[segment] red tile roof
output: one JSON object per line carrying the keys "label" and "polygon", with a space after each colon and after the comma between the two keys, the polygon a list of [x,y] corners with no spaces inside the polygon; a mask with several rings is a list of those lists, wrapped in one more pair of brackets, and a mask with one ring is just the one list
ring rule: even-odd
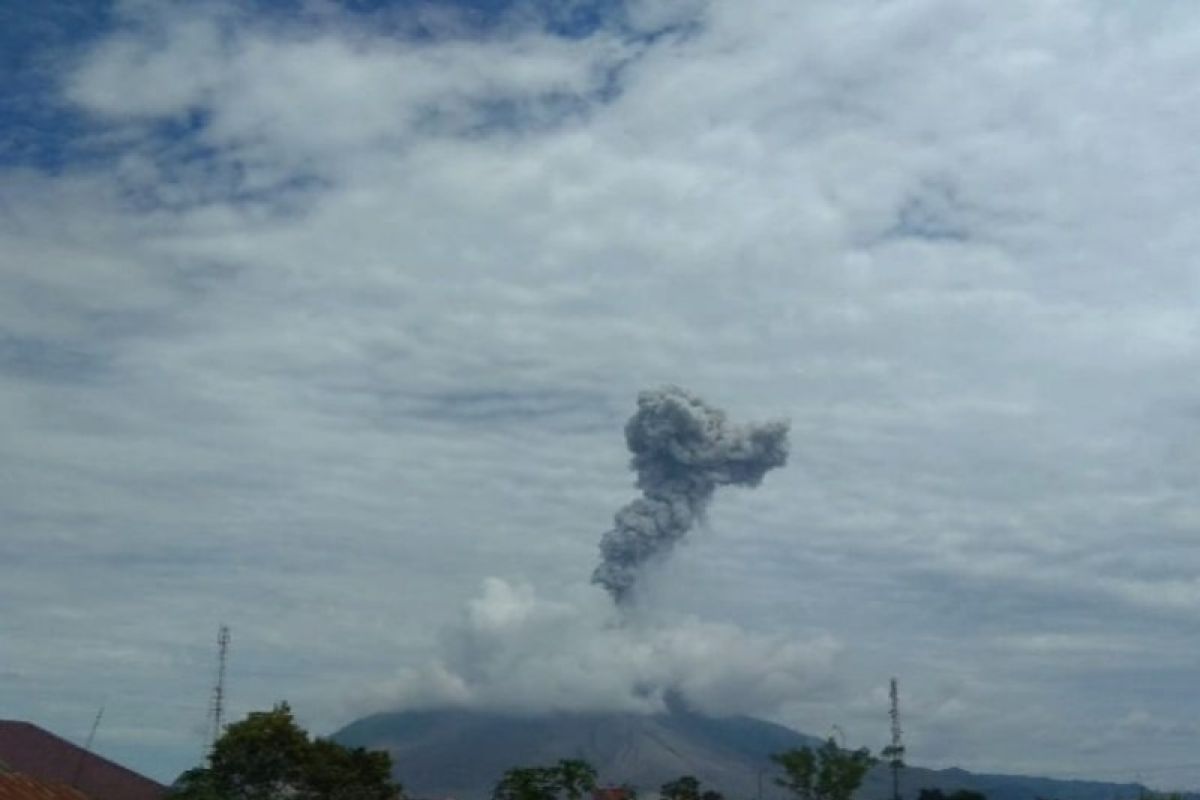
{"label": "red tile roof", "polygon": [[74,786],[93,800],[161,800],[167,788],[148,778],[85,750],[32,724],[25,722],[0,720],[0,763],[14,771],[39,780]]}
{"label": "red tile roof", "polygon": [[627,787],[621,786],[615,787],[598,787],[592,791],[592,796],[593,800],[629,800],[631,793]]}
{"label": "red tile roof", "polygon": [[40,781],[24,774],[0,772],[0,800],[88,800],[86,795],[64,784]]}

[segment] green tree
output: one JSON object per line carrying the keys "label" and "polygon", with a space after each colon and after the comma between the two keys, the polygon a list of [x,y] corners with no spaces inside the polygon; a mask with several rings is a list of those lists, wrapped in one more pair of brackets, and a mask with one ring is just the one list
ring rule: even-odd
{"label": "green tree", "polygon": [[493,800],[557,800],[557,785],[553,768],[541,767],[528,767],[526,768],[513,768],[507,771],[493,789]]}
{"label": "green tree", "polygon": [[692,775],[684,775],[677,779],[663,784],[660,789],[659,796],[665,800],[724,800],[724,796],[719,792],[712,790],[701,791],[700,781]]}
{"label": "green tree", "polygon": [[169,793],[174,800],[221,800],[221,796],[216,787],[210,771],[202,766],[185,771],[177,778]]}
{"label": "green tree", "polygon": [[944,793],[941,789],[933,788],[925,788],[920,790],[918,796],[918,800],[987,800],[986,796],[981,793],[972,790],[960,789],[948,794]]}
{"label": "green tree", "polygon": [[700,781],[692,775],[684,775],[677,779],[663,784],[660,789],[660,795],[663,800],[700,800]]}
{"label": "green tree", "polygon": [[579,800],[585,792],[592,792],[596,787],[597,772],[592,765],[581,759],[567,759],[559,761],[556,767],[558,788],[564,792],[569,800]]}
{"label": "green tree", "polygon": [[391,760],[387,753],[347,748],[327,740],[312,739],[296,724],[289,706],[284,702],[268,712],[253,712],[244,720],[229,726],[215,744],[206,766],[186,771],[171,789],[172,800],[400,800],[403,790],[390,778]]}
{"label": "green tree", "polygon": [[840,749],[831,737],[817,749],[805,747],[772,755],[770,759],[783,769],[785,777],[777,777],[774,783],[794,793],[800,800],[850,800],[861,784],[867,772],[877,761],[866,748],[852,751]]}
{"label": "green tree", "polygon": [[579,759],[565,759],[550,767],[519,767],[508,770],[493,789],[493,800],[558,800],[560,793],[570,800],[578,800],[586,793],[596,788],[596,770],[586,761]]}
{"label": "green tree", "polygon": [[399,788],[391,779],[391,758],[387,752],[344,747],[328,740],[317,739],[312,741],[305,759],[299,800],[398,800],[401,794]]}

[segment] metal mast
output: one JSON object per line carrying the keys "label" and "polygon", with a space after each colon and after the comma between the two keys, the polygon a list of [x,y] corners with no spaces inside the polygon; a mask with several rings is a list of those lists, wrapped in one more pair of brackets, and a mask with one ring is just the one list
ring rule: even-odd
{"label": "metal mast", "polygon": [[219,627],[218,640],[218,666],[216,682],[213,691],[210,710],[210,717],[212,725],[209,745],[210,751],[222,734],[224,722],[225,677],[227,656],[230,639],[229,627],[223,624]]}
{"label": "metal mast", "polygon": [[79,757],[70,785],[76,787],[84,769],[87,758],[90,754],[93,742],[104,712],[103,704],[99,709],[95,717]]}
{"label": "metal mast", "polygon": [[891,744],[883,749],[882,754],[887,760],[892,773],[893,800],[901,800],[899,785],[899,777],[900,771],[904,766],[903,758],[905,751],[902,739],[898,701],[898,686],[897,679],[893,677],[890,682],[890,709],[889,714],[891,721]]}

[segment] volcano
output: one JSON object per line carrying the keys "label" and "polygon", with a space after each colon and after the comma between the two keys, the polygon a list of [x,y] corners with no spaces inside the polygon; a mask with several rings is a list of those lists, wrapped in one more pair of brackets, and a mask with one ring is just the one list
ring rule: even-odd
{"label": "volcano", "polygon": [[[331,737],[343,745],[388,751],[392,755],[395,775],[411,797],[485,800],[505,771],[516,766],[549,765],[566,758],[580,758],[595,766],[602,784],[636,786],[642,797],[654,796],[661,784],[687,774],[698,778],[704,788],[720,790],[729,799],[785,800],[788,796],[774,784],[775,768],[768,756],[792,748],[820,745],[821,740],[777,724],[746,716],[714,717],[677,709],[654,714],[618,713],[559,713],[527,715],[448,709],[376,714],[351,723]],[[1141,785],[1059,780],[1023,776],[974,774],[958,769],[934,770],[907,766],[901,773],[901,795],[913,800],[921,788],[968,789],[984,793],[991,800],[1096,800],[1125,800],[1140,797],[1146,791]],[[884,767],[873,769],[857,796],[863,800],[886,800],[892,796],[890,775]]]}

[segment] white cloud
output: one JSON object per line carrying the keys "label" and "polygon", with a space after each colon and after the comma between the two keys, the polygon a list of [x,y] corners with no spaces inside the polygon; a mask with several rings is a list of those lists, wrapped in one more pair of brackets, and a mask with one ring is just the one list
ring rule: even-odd
{"label": "white cloud", "polygon": [[[190,763],[200,744],[179,739],[204,712],[217,622],[234,625],[231,697],[237,713],[287,696],[322,731],[346,720],[342,698],[406,670],[397,692],[467,703],[580,697],[636,703],[635,684],[682,685],[711,709],[764,709],[817,735],[839,723],[856,742],[880,743],[886,729],[876,688],[896,673],[912,706],[913,760],[991,769],[1108,767],[1117,754],[1136,764],[1186,753],[1175,739],[1144,745],[1128,727],[1090,751],[1078,748],[1078,730],[1108,725],[1137,707],[1165,723],[1188,718],[1196,579],[1197,332],[1195,325],[1195,56],[1200,18],[1184,3],[1156,15],[1113,3],[744,3],[636,2],[628,13],[635,30],[680,27],[649,42],[614,24],[570,43],[516,19],[485,35],[466,29],[419,43],[325,8],[293,22],[255,18],[221,5],[125,4],[125,22],[62,76],[67,97],[96,124],[86,142],[117,152],[111,160],[70,162],[58,173],[6,168],[0,187],[0,408],[9,422],[3,442],[0,669],[0,703],[66,731],[97,705],[89,675],[112,674],[110,720],[138,719],[146,738],[121,752],[163,779]],[[791,417],[793,463],[754,492],[719,498],[709,522],[652,581],[653,617],[619,628],[585,583],[612,513],[633,495],[619,432],[638,388],[681,382],[744,418]],[[536,684],[502,668],[555,636],[565,641]],[[825,669],[821,641],[843,643],[833,685],[806,683]],[[499,576],[471,619],[457,617],[462,598],[488,576]]]}
{"label": "white cloud", "polygon": [[328,176],[347,160],[366,154],[373,159],[401,152],[425,132],[461,134],[497,126],[535,127],[548,123],[602,89],[612,68],[635,55],[636,49],[613,37],[601,36],[568,42],[518,28],[511,36],[450,38],[427,42],[384,35],[368,35],[347,26],[314,29],[304,22],[266,24],[224,4],[203,4],[192,10],[172,6],[149,10],[140,5],[125,9],[127,29],[96,46],[87,63],[67,84],[67,96],[83,110],[133,130],[167,120],[182,122],[198,112],[206,117],[198,139],[219,161],[237,161],[246,181],[285,169]]}
{"label": "white cloud", "polygon": [[428,664],[403,670],[392,685],[368,695],[375,708],[423,708],[449,705],[521,711],[601,710],[662,711],[672,693],[696,710],[714,714],[772,712],[784,702],[809,694],[829,684],[839,646],[830,636],[804,642],[776,634],[755,633],[738,626],[707,622],[692,616],[662,619],[634,610],[631,617],[615,609],[607,595],[592,587],[576,591],[565,601],[540,599],[531,586],[489,577],[483,584],[482,593],[468,603],[461,622],[444,633],[440,654]]}

